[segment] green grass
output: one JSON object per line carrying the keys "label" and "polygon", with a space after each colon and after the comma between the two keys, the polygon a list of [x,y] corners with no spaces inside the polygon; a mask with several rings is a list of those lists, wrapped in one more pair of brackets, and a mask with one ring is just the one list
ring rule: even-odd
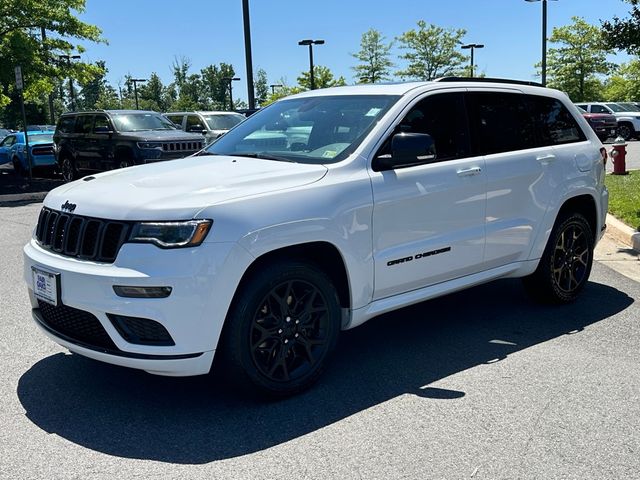
{"label": "green grass", "polygon": [[609,192],[609,213],[633,228],[640,231],[640,170],[634,171],[630,171],[628,175],[607,175],[605,182]]}

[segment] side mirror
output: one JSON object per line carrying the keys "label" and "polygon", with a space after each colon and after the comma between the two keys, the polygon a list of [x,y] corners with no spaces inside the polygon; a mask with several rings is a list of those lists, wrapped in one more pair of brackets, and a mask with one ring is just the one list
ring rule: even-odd
{"label": "side mirror", "polygon": [[392,170],[390,169],[401,168],[430,163],[436,160],[437,157],[435,145],[433,139],[429,134],[415,133],[403,133],[396,133],[391,140],[391,154],[382,155],[374,159],[373,167],[375,171]]}
{"label": "side mirror", "polygon": [[205,130],[203,126],[199,125],[192,125],[194,126],[190,126],[187,131],[189,132],[198,133],[203,133]]}

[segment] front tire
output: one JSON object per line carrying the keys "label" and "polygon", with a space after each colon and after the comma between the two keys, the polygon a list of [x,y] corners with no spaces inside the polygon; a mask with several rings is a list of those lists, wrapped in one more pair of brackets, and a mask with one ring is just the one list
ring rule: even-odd
{"label": "front tire", "polygon": [[317,266],[304,262],[289,261],[270,264],[262,268],[241,285],[228,315],[220,343],[221,365],[227,378],[241,387],[269,397],[283,397],[295,394],[311,386],[319,378],[336,346],[341,324],[341,312],[337,292],[327,275]]}
{"label": "front tire", "polygon": [[574,301],[587,283],[593,262],[594,238],[593,233],[586,219],[580,214],[574,213],[560,219],[552,231],[548,242],[537,269],[533,274],[523,279],[524,284],[529,293],[537,300],[547,303],[568,303]]}
{"label": "front tire", "polygon": [[13,168],[16,174],[23,177],[27,175],[27,171],[23,168],[21,163],[18,157],[13,157],[12,162]]}
{"label": "front tire", "polygon": [[624,138],[625,141],[630,141],[628,140],[632,139],[635,134],[635,132],[630,124],[626,123],[623,123],[618,126],[618,135]]}

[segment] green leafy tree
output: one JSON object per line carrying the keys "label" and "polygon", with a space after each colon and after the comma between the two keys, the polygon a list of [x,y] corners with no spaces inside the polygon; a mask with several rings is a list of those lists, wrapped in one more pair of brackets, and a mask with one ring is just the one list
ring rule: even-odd
{"label": "green leafy tree", "polygon": [[206,108],[212,110],[227,110],[229,107],[229,78],[234,78],[235,72],[233,65],[222,62],[218,65],[210,65],[202,69],[200,73],[201,77],[201,86],[203,90],[201,95],[204,100]]}
{"label": "green leafy tree", "polygon": [[300,86],[289,86],[286,78],[282,77],[276,82],[280,86],[273,91],[269,93],[265,101],[261,106],[266,106],[282,98],[305,91],[306,89]]}
{"label": "green leafy tree", "polygon": [[165,90],[166,90],[160,78],[154,71],[144,84],[139,85],[138,89],[139,103],[141,109],[162,112],[166,111],[170,105]]}
{"label": "green leafy tree", "polygon": [[353,68],[356,73],[356,78],[359,83],[374,83],[390,79],[390,70],[394,65],[390,58],[390,51],[392,47],[392,42],[385,43],[385,37],[378,31],[374,29],[370,29],[362,35],[360,47],[360,51],[351,55],[357,59],[360,63]]}
{"label": "green leafy tree", "polygon": [[630,18],[621,19],[615,16],[612,20],[602,22],[602,28],[604,40],[610,48],[625,50],[632,55],[638,55],[640,48],[640,0],[623,0],[631,5]]}
{"label": "green leafy tree", "polygon": [[400,48],[408,52],[399,57],[408,62],[407,68],[396,73],[399,77],[423,80],[430,80],[440,77],[453,75],[459,72],[463,63],[469,59],[458,50],[461,40],[466,34],[466,30],[460,29],[443,28],[432,24],[427,25],[425,21],[421,20],[417,22],[418,29],[408,30],[396,39],[400,42]]}
{"label": "green leafy tree", "polygon": [[269,94],[269,89],[268,85],[267,74],[264,69],[260,68],[257,72],[254,80],[255,92],[255,99],[257,104],[261,106],[265,103]]}
{"label": "green leafy tree", "polygon": [[549,49],[547,59],[547,68],[548,86],[561,90],[567,93],[573,101],[586,101],[601,97],[604,88],[601,76],[609,74],[615,66],[607,61],[607,55],[611,53],[604,41],[601,29],[588,23],[580,17],[573,17],[572,25],[554,28],[549,41],[556,46]]}
{"label": "green leafy tree", "polygon": [[607,79],[604,90],[603,98],[608,101],[637,101],[640,97],[640,59],[636,58],[629,62],[622,64],[612,76]]}
{"label": "green leafy tree", "polygon": [[[44,104],[47,96],[52,93],[58,93],[59,80],[71,78],[84,82],[99,74],[99,68],[95,65],[79,62],[72,63],[60,61],[58,55],[76,52],[81,54],[84,50],[81,44],[71,43],[85,41],[102,42],[101,31],[98,27],[80,21],[76,15],[85,11],[85,0],[1,0],[0,5],[0,107],[7,107],[0,112],[0,121],[13,124],[20,115],[18,97],[15,89],[14,66],[21,65],[25,85],[24,96],[27,103]],[[30,121],[45,121],[46,114],[40,118],[30,118]],[[41,35],[42,28],[46,31],[47,39],[43,41]],[[36,108],[35,110],[44,112],[44,108]]]}
{"label": "green leafy tree", "polygon": [[[346,80],[341,76],[336,79],[329,68],[321,65],[316,65],[314,68],[314,82],[316,88],[327,88],[337,86],[342,86],[346,85]],[[311,88],[310,73],[309,71],[304,71],[297,79],[299,86],[308,91]]]}

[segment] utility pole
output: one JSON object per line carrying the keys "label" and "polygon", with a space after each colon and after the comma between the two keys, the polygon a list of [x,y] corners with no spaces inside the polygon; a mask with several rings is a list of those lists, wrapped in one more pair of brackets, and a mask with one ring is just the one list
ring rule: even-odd
{"label": "utility pole", "polygon": [[321,45],[326,42],[323,40],[316,40],[306,39],[298,42],[298,45],[303,46],[309,46],[309,62],[310,68],[309,66],[310,78],[310,89],[315,90],[314,68],[313,59],[313,45]]}

